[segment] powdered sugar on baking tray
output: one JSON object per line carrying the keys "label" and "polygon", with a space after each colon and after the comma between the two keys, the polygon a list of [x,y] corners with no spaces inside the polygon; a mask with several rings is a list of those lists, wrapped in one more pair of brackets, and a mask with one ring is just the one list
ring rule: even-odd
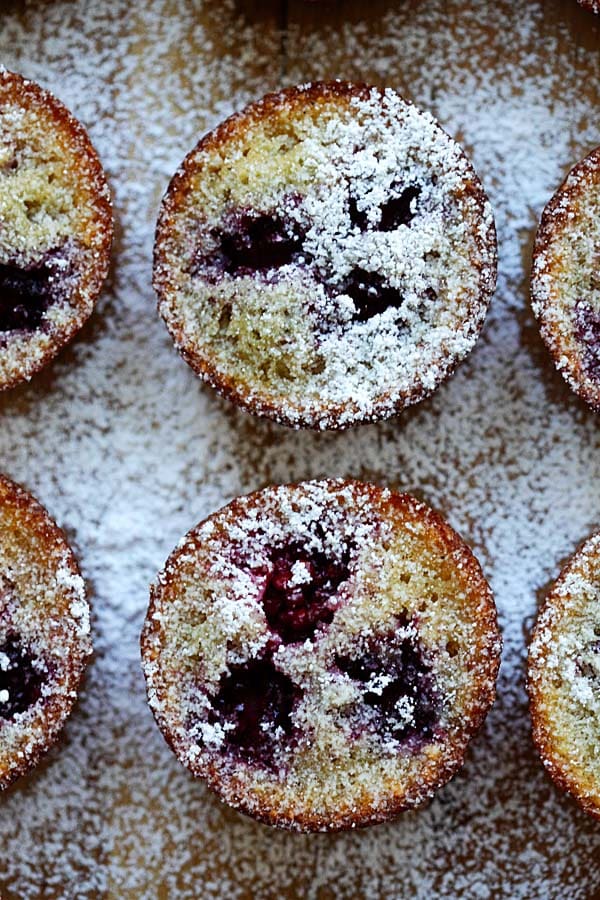
{"label": "powdered sugar on baking tray", "polygon": [[[590,897],[600,882],[600,833],[549,782],[531,746],[523,680],[525,639],[536,609],[536,592],[558,573],[559,563],[596,524],[600,502],[598,419],[570,394],[548,359],[525,299],[529,249],[539,214],[571,165],[598,143],[595,94],[600,68],[595,20],[581,11],[567,23],[568,5],[528,0],[436,0],[379,5],[372,16],[350,10],[339,27],[291,27],[284,68],[281,36],[266,12],[245,15],[228,0],[219,4],[154,0],[133,7],[121,0],[30,3],[2,8],[1,61],[55,91],[89,129],[115,191],[118,236],[112,281],[84,334],[43,377],[0,398],[0,456],[5,473],[27,484],[65,528],[78,551],[94,605],[97,658],[63,744],[39,772],[0,799],[3,864],[0,881],[2,898],[69,897],[400,897]],[[506,637],[499,699],[463,770],[427,808],[384,826],[334,837],[275,834],[224,808],[184,771],[161,739],[145,700],[138,645],[149,583],[183,533],[233,496],[268,482],[350,474],[413,491],[443,512],[476,550],[493,585]],[[431,111],[468,152],[493,202],[500,239],[500,283],[481,341],[454,378],[430,400],[395,421],[335,435],[290,432],[237,412],[199,384],[178,357],[156,311],[150,280],[154,220],[169,177],[203,130],[278,85],[336,76],[388,84]]]}

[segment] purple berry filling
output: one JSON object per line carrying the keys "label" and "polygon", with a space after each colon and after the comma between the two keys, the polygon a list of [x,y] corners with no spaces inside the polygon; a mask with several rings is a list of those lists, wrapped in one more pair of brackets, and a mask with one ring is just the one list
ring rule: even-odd
{"label": "purple berry filling", "polygon": [[[431,668],[418,642],[413,637],[404,637],[399,644],[395,642],[390,646],[382,642],[373,641],[366,653],[358,658],[337,656],[336,666],[352,679],[363,684],[363,703],[375,713],[374,725],[382,736],[400,741],[412,738],[427,739],[433,735],[438,720],[439,702]],[[409,721],[400,713],[408,700],[413,714]],[[382,686],[376,686],[379,678]]]}
{"label": "purple berry filling", "polygon": [[575,336],[578,342],[583,346],[582,361],[588,375],[596,382],[600,382],[600,311],[596,311],[587,303],[580,300],[575,304]]}
{"label": "purple berry filling", "polygon": [[377,274],[361,269],[354,269],[348,276],[343,285],[342,291],[353,299],[356,310],[353,320],[363,322],[383,313],[389,308],[399,308],[403,301],[403,296],[398,290],[386,284],[384,280]]}
{"label": "purple berry filling", "polygon": [[288,644],[312,639],[318,626],[332,621],[336,606],[332,600],[341,584],[349,578],[349,548],[345,548],[338,560],[330,557],[326,554],[292,544],[273,553],[272,566],[262,598],[262,602],[269,626],[280,636],[284,644]]}
{"label": "purple berry filling", "polygon": [[24,712],[36,703],[41,695],[41,690],[44,680],[36,665],[36,659],[20,642],[16,635],[10,633],[0,645],[0,698],[4,692],[8,692],[8,699],[0,701],[0,719],[8,720],[17,714]]}
{"label": "purple berry filling", "polygon": [[231,667],[229,673],[222,678],[217,695],[212,700],[211,724],[217,723],[233,727],[225,728],[226,742],[229,748],[267,767],[272,767],[276,749],[291,738],[293,730],[291,714],[300,693],[288,677],[276,669],[271,659],[262,659]]}
{"label": "purple berry filling", "polygon": [[[390,232],[403,225],[408,227],[416,215],[412,208],[413,201],[417,200],[421,192],[419,187],[410,186],[403,189],[397,197],[390,197],[380,208],[380,218],[374,229],[383,232]],[[350,194],[348,202],[348,208],[351,224],[356,227],[362,232],[368,230],[369,224],[367,213],[359,208],[356,198]],[[399,185],[392,185],[392,190],[397,190]]]}
{"label": "purple berry filling", "polygon": [[409,186],[403,190],[398,197],[390,198],[381,208],[381,216],[379,224],[379,230],[385,232],[392,231],[403,225],[408,227],[414,218],[415,214],[412,209],[413,201],[416,201],[420,195],[420,189],[413,186]]}
{"label": "purple berry filling", "polygon": [[296,224],[276,214],[272,214],[244,212],[233,216],[228,231],[218,231],[215,236],[219,239],[220,254],[225,271],[231,274],[244,274],[281,267],[294,262],[301,253],[304,235]]}
{"label": "purple berry filling", "polygon": [[[246,275],[275,269],[294,263],[310,266],[312,262],[310,254],[304,249],[305,231],[294,221],[277,212],[267,213],[246,209],[230,213],[223,228],[215,229],[212,234],[219,248],[209,256],[197,255],[192,267],[192,275],[202,270],[206,278],[219,277],[223,272],[232,275]],[[356,267],[341,284],[341,290],[352,298],[356,307],[355,321],[364,322],[384,312],[389,308],[399,308],[403,302],[403,296],[398,290],[388,285],[380,275]],[[403,225],[409,226],[415,215],[412,207],[420,195],[419,187],[408,186],[382,204],[376,230],[390,232]],[[359,208],[356,198],[349,195],[348,208],[351,224],[365,232],[369,227],[367,213]],[[321,277],[329,288],[339,289],[330,282],[326,272],[320,272]],[[296,197],[288,197],[281,203],[299,205],[300,199]],[[399,185],[392,185],[393,193],[399,190]]]}
{"label": "purple berry filling", "polygon": [[350,221],[352,225],[356,227],[362,232],[368,229],[368,218],[366,212],[358,208],[357,201],[355,197],[351,195],[348,201],[348,206]]}
{"label": "purple berry filling", "polygon": [[64,282],[55,260],[55,250],[34,263],[23,266],[12,263],[0,264],[0,332],[19,330],[31,332],[38,328],[47,309],[62,296]]}

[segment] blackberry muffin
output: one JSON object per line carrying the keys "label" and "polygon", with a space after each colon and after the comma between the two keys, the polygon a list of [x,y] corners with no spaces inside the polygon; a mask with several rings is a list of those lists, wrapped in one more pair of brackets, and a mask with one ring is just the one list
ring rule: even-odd
{"label": "blackberry muffin", "polygon": [[108,270],[113,225],[109,192],[101,165],[84,128],[57,99],[37,85],[0,67],[0,389],[5,389],[30,378],[47,364],[79,330],[92,312]]}
{"label": "blackberry muffin", "polygon": [[476,560],[457,534],[432,511],[411,497],[359,482],[319,481],[270,488],[236,500],[194,528],[178,545],[154,584],[141,642],[149,702],[160,729],[180,761],[209,784],[225,802],[265,823],[301,831],[334,831],[377,823],[424,802],[461,767],[468,744],[493,702],[501,645],[492,595]]}
{"label": "blackberry muffin", "polygon": [[202,139],[172,179],[163,201],[156,232],[154,278],[161,314],[182,356],[205,381],[247,410],[295,427],[338,428],[388,417],[431,393],[475,344],[496,282],[496,242],[492,211],[476,175],[461,149],[432,119],[392,91],[336,82],[311,84],[271,94],[233,116]]}
{"label": "blackberry muffin", "polygon": [[583,809],[594,817],[600,820],[600,531],[582,545],[565,567],[547,598],[537,621],[529,652],[528,683],[534,740],[544,765],[552,778],[559,787],[571,794]]}
{"label": "blackberry muffin", "polygon": [[597,272],[600,258],[600,147],[573,168],[544,210],[534,246],[532,278],[532,307],[539,324],[542,337],[552,356],[556,367],[571,388],[595,410],[600,410],[600,277]]}
{"label": "blackberry muffin", "polygon": [[57,738],[75,702],[85,666],[91,651],[89,609],[77,564],[62,532],[35,499],[20,487],[0,475],[0,788],[4,788],[35,765]]}

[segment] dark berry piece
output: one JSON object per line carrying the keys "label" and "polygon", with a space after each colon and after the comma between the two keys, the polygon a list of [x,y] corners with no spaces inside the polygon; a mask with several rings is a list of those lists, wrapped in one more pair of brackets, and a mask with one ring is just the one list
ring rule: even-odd
{"label": "dark berry piece", "polygon": [[332,622],[335,609],[330,603],[341,583],[349,578],[349,548],[345,549],[339,560],[329,557],[324,553],[302,548],[294,544],[275,552],[272,557],[272,566],[262,598],[263,605],[268,623],[272,629],[278,633],[284,644],[304,641],[313,637],[318,626]]}
{"label": "dark berry piece", "polygon": [[[420,196],[420,188],[410,186],[401,191],[399,196],[390,198],[380,208],[380,215],[377,230],[385,232],[393,231],[402,225],[409,226],[415,215],[411,207],[414,200]],[[358,228],[361,232],[368,229],[369,223],[366,211],[358,209],[357,199],[350,194],[348,202],[349,217],[352,225]]]}
{"label": "dark berry piece", "polygon": [[356,227],[361,231],[365,231],[368,226],[368,218],[366,212],[358,209],[356,197],[350,196],[348,203],[350,220],[352,225]]}
{"label": "dark berry piece", "polygon": [[14,634],[9,634],[0,645],[0,718],[8,720],[15,715],[25,711],[37,702],[41,695],[41,689],[44,679],[36,667],[36,660]]}
{"label": "dark berry piece", "polygon": [[354,302],[356,313],[353,318],[354,321],[364,322],[384,312],[389,308],[399,308],[403,301],[403,296],[398,290],[385,283],[384,279],[376,273],[368,272],[362,268],[352,270],[342,286],[342,292],[350,296]]}
{"label": "dark berry piece", "polygon": [[262,659],[231,667],[229,673],[222,678],[217,695],[212,700],[213,713],[210,721],[235,727],[226,730],[226,742],[230,747],[268,767],[272,764],[274,754],[278,746],[291,737],[293,729],[291,715],[295,703],[300,696],[300,692],[287,676],[277,670],[270,659]]}
{"label": "dark berry piece", "polygon": [[296,224],[285,220],[278,215],[243,213],[232,218],[232,230],[217,232],[226,272],[233,274],[246,270],[250,272],[280,267],[293,262],[302,249],[304,235]]}
{"label": "dark berry piece", "polygon": [[[439,703],[430,666],[426,660],[418,641],[411,637],[406,637],[391,646],[373,641],[366,653],[358,658],[337,656],[336,666],[352,679],[364,685],[363,699],[365,705],[375,711],[377,729],[385,736],[401,741],[411,737],[428,738],[433,734],[438,718]],[[408,721],[403,713],[407,705],[413,713]]]}
{"label": "dark berry piece", "polygon": [[45,312],[52,303],[59,299],[61,278],[52,254],[48,254],[41,260],[26,266],[21,266],[9,263],[0,265],[0,332],[19,330],[33,331],[39,326]]}
{"label": "dark berry piece", "polygon": [[575,306],[575,334],[577,341],[583,345],[582,360],[589,377],[596,381],[600,381],[600,312],[593,309],[589,304],[579,300]]}
{"label": "dark berry piece", "polygon": [[409,226],[415,215],[411,208],[412,204],[420,196],[420,189],[416,187],[410,186],[401,191],[399,196],[388,200],[381,208],[381,215],[379,225],[379,230],[385,232],[393,231],[402,225]]}

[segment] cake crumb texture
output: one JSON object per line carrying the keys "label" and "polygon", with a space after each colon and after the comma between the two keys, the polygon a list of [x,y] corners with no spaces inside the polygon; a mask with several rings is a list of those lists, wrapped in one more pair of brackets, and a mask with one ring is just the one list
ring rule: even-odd
{"label": "cake crumb texture", "polygon": [[558,785],[572,794],[587,812],[600,820],[600,533],[595,533],[577,552],[562,571],[556,584],[548,596],[537,622],[529,653],[528,680],[534,738],[545,766]]}
{"label": "cake crumb texture", "polygon": [[142,653],[150,706],[168,743],[192,773],[205,778],[225,801],[267,823],[298,830],[334,831],[381,822],[406,809],[421,805],[460,768],[468,742],[479,728],[494,699],[501,646],[492,594],[478,563],[457,534],[429,508],[410,497],[362,483],[325,480],[271,488],[234,501],[187,533],[155,580],[142,637]]}
{"label": "cake crumb texture", "polygon": [[172,179],[161,207],[155,248],[154,284],[159,296],[159,309],[182,355],[203,378],[245,408],[289,425],[328,429],[385,418],[430,394],[471,350],[478,338],[496,281],[496,238],[491,206],[466,155],[432,118],[391,90],[337,81],[308,83],[264,97],[234,115],[198,143]]}
{"label": "cake crumb texture", "polygon": [[544,210],[534,245],[531,285],[533,310],[539,322],[542,335],[557,368],[571,388],[595,410],[600,411],[600,281],[597,274],[600,257],[600,148],[596,148],[573,167]]}
{"label": "cake crumb texture", "polygon": [[111,200],[104,172],[85,129],[51,93],[21,75],[0,67],[0,391],[28,380],[41,369],[67,344],[91,315],[108,270],[113,228]]}
{"label": "cake crumb texture", "polygon": [[75,559],[61,531],[35,499],[22,488],[0,474],[0,789],[6,788],[22,775],[34,767],[56,740],[74,704],[85,667],[92,650],[90,630],[90,612],[82,579]]}

